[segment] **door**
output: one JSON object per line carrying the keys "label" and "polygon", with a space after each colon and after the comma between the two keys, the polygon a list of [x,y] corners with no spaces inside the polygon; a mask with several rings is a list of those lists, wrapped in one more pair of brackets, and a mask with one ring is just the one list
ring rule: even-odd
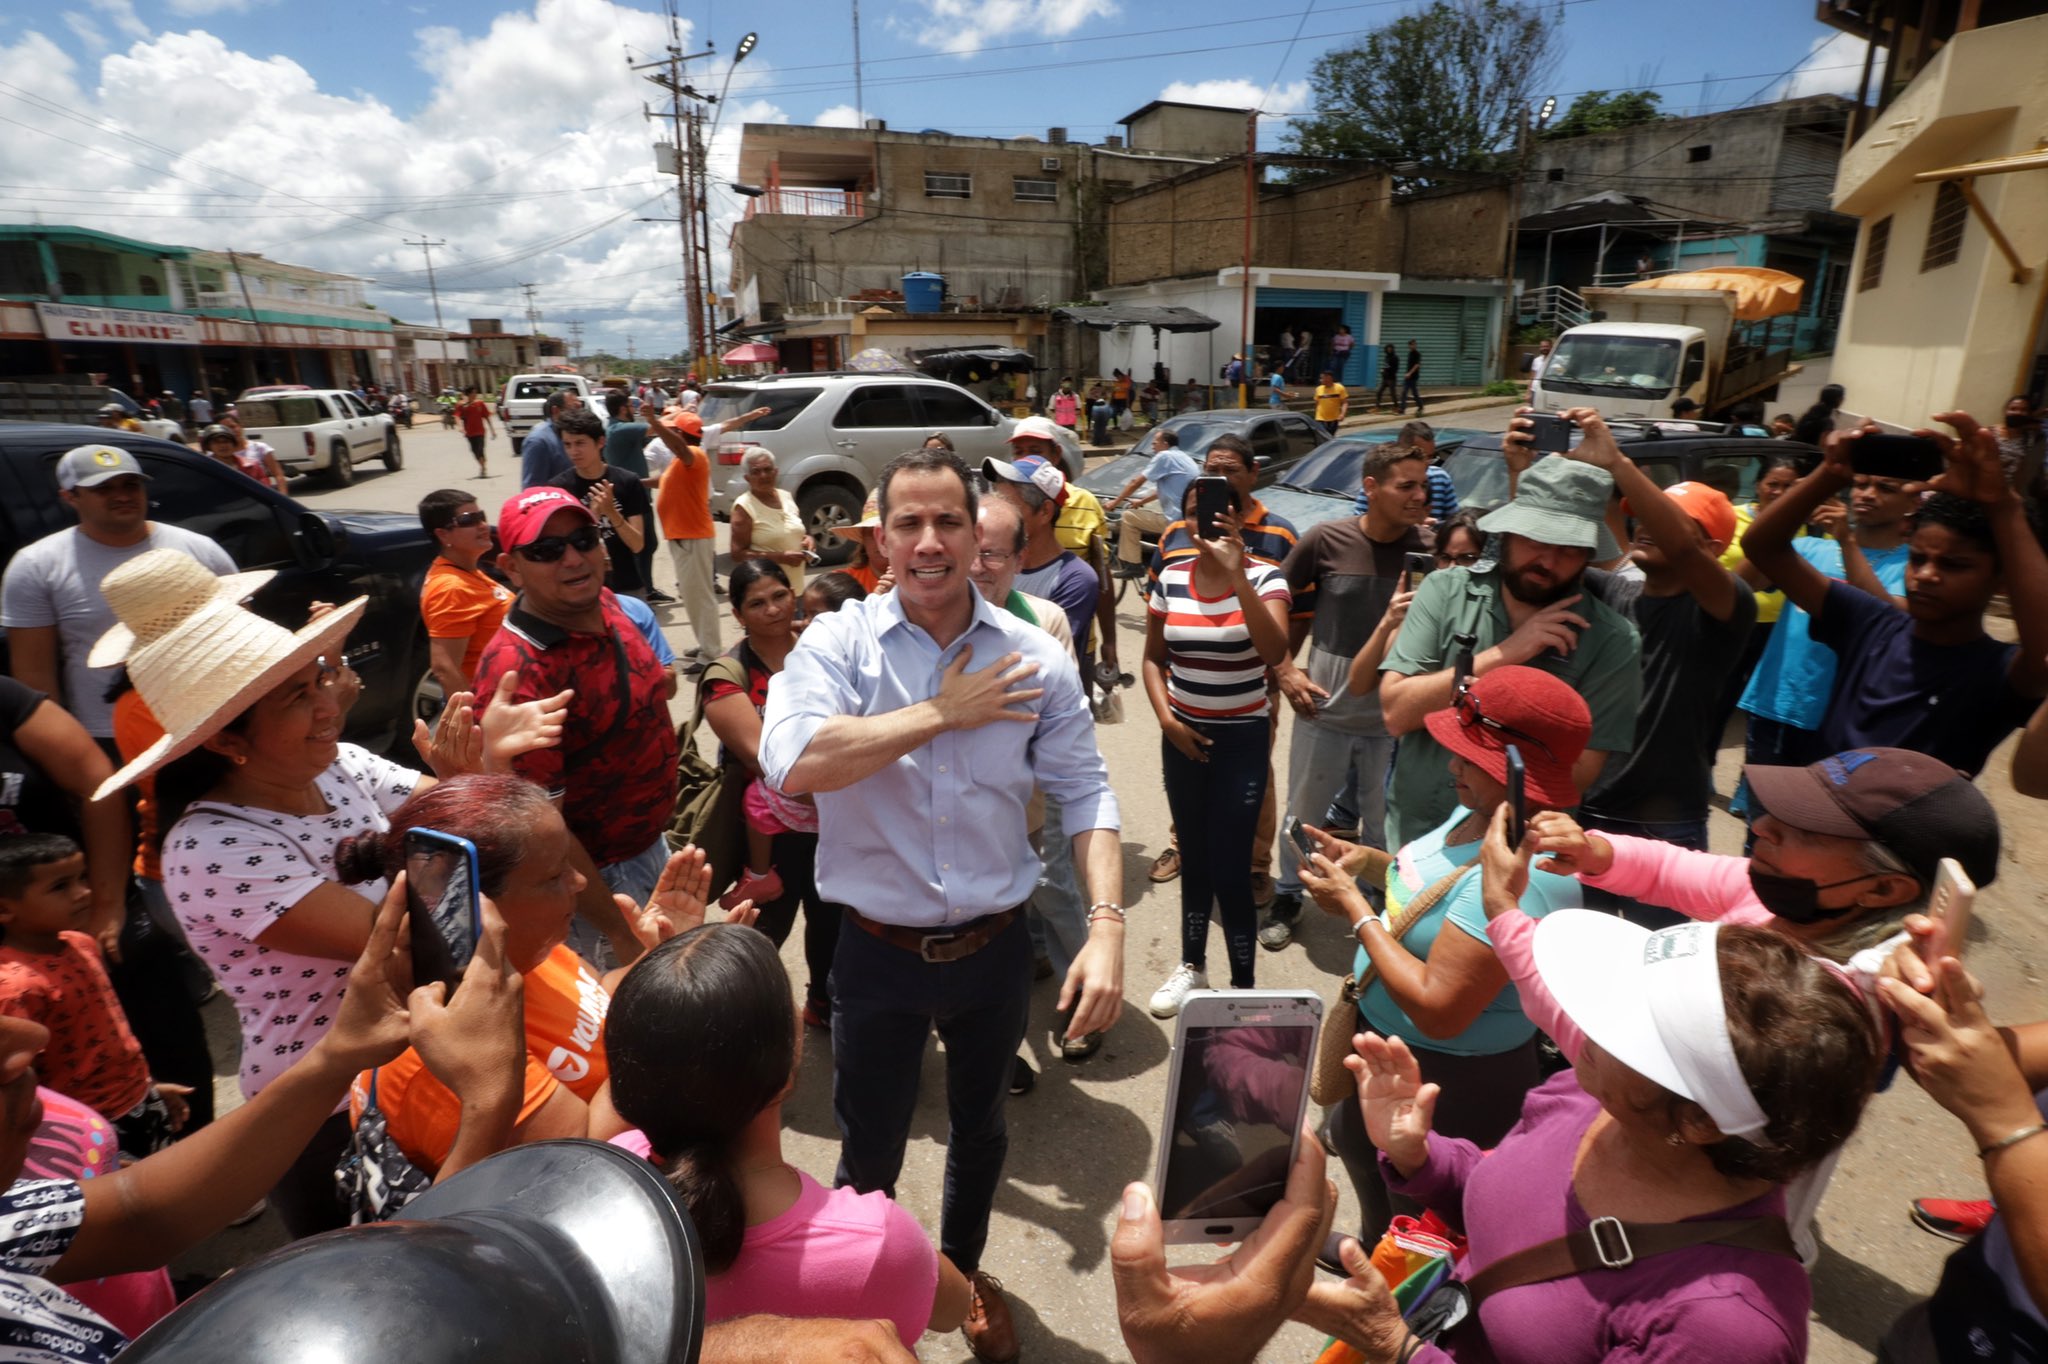
{"label": "door", "polygon": [[922,410],[923,434],[942,431],[954,440],[957,450],[971,467],[978,467],[981,459],[989,457],[1009,458],[1000,435],[1000,416],[975,396],[953,385],[925,384],[914,387]]}
{"label": "door", "polygon": [[1385,295],[1381,326],[1381,344],[1393,343],[1404,367],[1408,340],[1415,340],[1423,359],[1420,382],[1423,389],[1480,385],[1485,377],[1487,298],[1398,292]]}
{"label": "door", "polygon": [[886,382],[864,382],[856,384],[843,398],[832,419],[831,440],[835,451],[844,458],[857,459],[863,466],[870,485],[889,461],[898,455],[918,447],[926,434],[915,385]]}
{"label": "door", "polygon": [[338,393],[333,400],[344,415],[348,444],[358,459],[381,453],[383,442],[376,417],[364,403],[349,393]]}

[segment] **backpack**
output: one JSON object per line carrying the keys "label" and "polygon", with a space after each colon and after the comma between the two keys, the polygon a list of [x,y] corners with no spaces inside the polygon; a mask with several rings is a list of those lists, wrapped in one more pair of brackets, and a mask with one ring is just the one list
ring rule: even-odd
{"label": "backpack", "polygon": [[741,661],[723,656],[712,662],[698,679],[695,712],[678,733],[677,791],[665,837],[671,852],[692,843],[705,852],[712,875],[709,898],[715,898],[736,883],[744,866],[747,842],[742,802],[745,789],[751,777],[744,765],[721,754],[719,763],[708,760],[696,749],[696,734],[704,719],[706,688],[713,679],[723,679],[744,688],[748,677]]}

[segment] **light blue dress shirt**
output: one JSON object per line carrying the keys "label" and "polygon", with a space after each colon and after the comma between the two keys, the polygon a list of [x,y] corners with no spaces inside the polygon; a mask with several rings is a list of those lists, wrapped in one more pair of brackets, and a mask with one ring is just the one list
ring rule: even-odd
{"label": "light blue dress shirt", "polygon": [[1145,476],[1154,484],[1158,494],[1157,510],[1170,522],[1180,518],[1184,509],[1186,489],[1190,480],[1201,475],[1201,468],[1191,457],[1177,447],[1170,447],[1153,455],[1145,470]]}
{"label": "light blue dress shirt", "polygon": [[962,646],[973,645],[970,671],[979,672],[1013,652],[1039,665],[1036,725],[997,720],[972,730],[948,731],[848,788],[816,794],[820,823],[816,881],[825,900],[848,905],[880,923],[938,930],[1020,905],[1032,894],[1042,866],[1026,838],[1026,807],[1035,784],[1063,805],[1066,833],[1121,827],[1073,655],[1042,630],[991,606],[975,592],[973,622],[943,651],[927,632],[906,620],[896,593],[856,601],[812,621],[769,689],[758,753],[763,775],[780,787],[821,726],[834,716],[880,716],[932,698]]}

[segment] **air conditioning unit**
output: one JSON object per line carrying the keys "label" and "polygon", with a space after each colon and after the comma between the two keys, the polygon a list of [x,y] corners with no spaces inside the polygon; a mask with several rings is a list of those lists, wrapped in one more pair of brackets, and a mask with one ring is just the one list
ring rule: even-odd
{"label": "air conditioning unit", "polygon": [[1061,159],[1057,157],[1042,157],[1041,162],[1041,171],[1054,172],[1061,170]]}

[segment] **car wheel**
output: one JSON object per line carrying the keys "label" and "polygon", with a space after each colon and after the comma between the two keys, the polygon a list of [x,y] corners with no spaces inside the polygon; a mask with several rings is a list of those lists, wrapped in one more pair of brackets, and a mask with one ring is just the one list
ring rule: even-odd
{"label": "car wheel", "polygon": [[840,484],[811,484],[798,497],[799,510],[807,533],[812,536],[823,568],[846,564],[853,556],[855,545],[851,539],[842,538],[837,532],[859,520],[862,508],[860,495]]}
{"label": "car wheel", "polygon": [[393,472],[401,470],[403,466],[403,456],[398,435],[395,430],[387,434],[387,442],[382,458],[386,469]]}
{"label": "car wheel", "polygon": [[345,442],[336,441],[330,448],[330,463],[326,471],[327,479],[331,486],[338,488],[346,487],[352,484],[354,478],[352,456]]}

